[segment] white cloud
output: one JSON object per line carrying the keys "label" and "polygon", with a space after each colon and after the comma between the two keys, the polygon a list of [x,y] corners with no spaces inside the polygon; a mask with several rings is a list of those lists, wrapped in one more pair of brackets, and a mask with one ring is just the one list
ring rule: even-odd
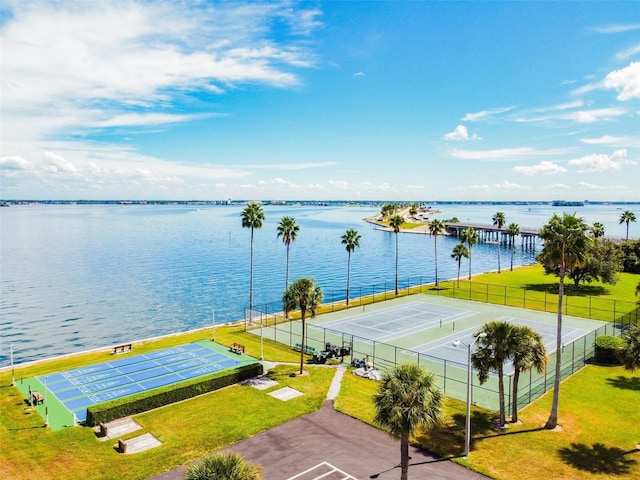
{"label": "white cloud", "polygon": [[530,186],[523,185],[507,181],[503,181],[503,182],[494,185],[494,189],[495,188],[503,190],[531,190]]}
{"label": "white cloud", "polygon": [[621,60],[625,60],[639,53],[640,53],[640,44],[639,44],[617,53],[615,56],[616,59]]}
{"label": "white cloud", "polygon": [[611,72],[605,77],[604,86],[607,89],[614,89],[619,92],[617,99],[621,101],[625,101],[636,98],[640,98],[640,62],[633,62],[625,68]]}
{"label": "white cloud", "polygon": [[582,107],[585,104],[584,100],[579,99],[574,101],[564,103],[545,107],[541,107],[533,110],[533,111],[538,112],[561,111]]}
{"label": "white cloud", "polygon": [[355,78],[356,77],[364,77],[365,75],[365,73],[361,71],[354,73]]}
{"label": "white cloud", "polygon": [[607,108],[580,110],[570,112],[529,117],[523,115],[515,120],[519,122],[541,122],[559,120],[573,121],[579,123],[593,123],[601,121],[608,121],[628,113],[627,109],[621,108],[611,108]]}
{"label": "white cloud", "polygon": [[444,136],[444,140],[460,141],[473,140],[481,139],[476,135],[469,136],[467,128],[463,125],[458,125],[453,132],[446,133]]}
{"label": "white cloud", "polygon": [[547,175],[563,173],[567,171],[567,169],[549,161],[543,161],[538,164],[530,166],[517,166],[512,169],[512,172],[528,176]]}
{"label": "white cloud", "polygon": [[554,189],[565,190],[569,190],[571,187],[565,184],[554,184],[546,187],[548,189]]}
{"label": "white cloud", "polygon": [[567,149],[554,149],[540,150],[529,147],[519,147],[515,148],[511,148],[488,150],[472,150],[452,149],[448,152],[453,157],[470,160],[480,160],[493,161],[508,160],[516,158],[555,155],[566,153]]}
{"label": "white cloud", "polygon": [[569,165],[579,167],[578,173],[591,173],[602,172],[612,170],[618,170],[627,165],[635,165],[637,162],[627,159],[627,149],[621,149],[613,152],[613,155],[599,154],[591,154],[578,159],[569,160]]}
{"label": "white cloud", "polygon": [[10,157],[6,157],[0,158],[0,170],[32,170],[34,167],[33,163],[19,156],[14,156]]}
{"label": "white cloud", "polygon": [[577,187],[584,190],[598,190],[603,189],[603,187],[598,185],[588,183],[584,182],[578,182]]}
{"label": "white cloud", "polygon": [[614,24],[592,28],[593,31],[598,33],[609,34],[621,33],[636,30],[640,30],[640,24]]}
{"label": "white cloud", "polygon": [[463,117],[462,121],[467,121],[471,122],[479,120],[483,118],[496,115],[507,112],[516,107],[511,106],[509,107],[500,108],[489,110],[485,110],[477,112],[472,113],[468,113]]}
{"label": "white cloud", "polygon": [[610,144],[615,145],[617,144],[628,143],[632,141],[631,137],[626,136],[624,137],[619,137],[608,135],[603,135],[602,137],[596,138],[584,138],[579,140],[586,144]]}
{"label": "white cloud", "polygon": [[45,152],[44,157],[46,165],[47,170],[56,173],[58,172],[63,173],[71,173],[75,174],[79,172],[78,168],[71,162],[61,156],[51,152]]}

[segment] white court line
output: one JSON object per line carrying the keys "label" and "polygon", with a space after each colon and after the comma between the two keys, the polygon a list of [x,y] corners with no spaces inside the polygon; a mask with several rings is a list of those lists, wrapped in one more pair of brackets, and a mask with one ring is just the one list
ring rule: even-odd
{"label": "white court line", "polygon": [[358,480],[357,478],[352,476],[332,465],[327,462],[323,462],[302,472],[294,476],[289,478],[288,480],[294,480],[312,471],[322,467],[326,467],[331,470],[313,478],[309,478],[309,480],[319,480],[325,477],[334,473],[338,473],[344,475],[341,480]]}

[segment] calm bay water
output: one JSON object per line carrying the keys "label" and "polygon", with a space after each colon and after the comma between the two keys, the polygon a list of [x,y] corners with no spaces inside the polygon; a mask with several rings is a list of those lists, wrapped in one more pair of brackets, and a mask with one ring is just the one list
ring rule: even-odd
{"label": "calm bay water", "polygon": [[[241,228],[241,206],[192,206],[26,205],[0,209],[0,366],[8,365],[11,344],[16,363],[211,325],[241,320],[249,300],[249,230]],[[372,207],[347,207],[265,206],[266,222],[255,234],[254,259],[254,301],[256,305],[280,300],[285,286],[286,247],[276,236],[277,223],[284,215],[293,216],[301,228],[290,254],[290,279],[313,276],[322,287],[327,298],[345,298],[347,255],[340,238],[348,228],[358,229],[362,247],[352,254],[351,284],[354,294],[358,288],[386,282],[392,290],[395,273],[395,239],[392,233],[378,231],[361,219],[380,211]],[[437,205],[443,211],[438,217],[489,223],[498,209],[506,214],[507,223],[516,222],[522,226],[539,227],[561,209],[548,206],[494,205]],[[434,281],[434,238],[420,234],[404,234],[399,237],[399,278],[422,277],[425,282]],[[625,237],[625,227],[617,221],[623,209],[640,213],[640,206],[605,205],[573,208],[589,223],[603,222],[608,235]],[[440,279],[456,277],[457,263],[449,256],[457,240],[440,236],[438,240],[438,266]],[[497,269],[497,246],[481,244],[473,247],[472,270],[478,272]],[[536,252],[516,248],[515,264],[533,263]],[[502,268],[508,268],[510,251],[502,246]],[[640,225],[630,224],[630,237],[639,237]],[[461,274],[469,270],[465,260]]]}

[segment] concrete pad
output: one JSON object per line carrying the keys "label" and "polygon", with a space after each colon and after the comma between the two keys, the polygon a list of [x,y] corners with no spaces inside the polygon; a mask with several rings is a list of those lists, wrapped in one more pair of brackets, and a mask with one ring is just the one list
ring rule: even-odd
{"label": "concrete pad", "polygon": [[131,418],[124,418],[101,424],[96,430],[96,434],[101,441],[105,441],[109,439],[116,438],[143,428]]}
{"label": "concrete pad", "polygon": [[154,436],[150,433],[148,433],[126,440],[119,440],[119,452],[127,454],[132,454],[137,453],[162,445],[162,443]]}
{"label": "concrete pad", "polygon": [[303,393],[289,387],[284,387],[280,389],[273,392],[267,394],[283,401],[287,401],[297,397],[303,395]]}
{"label": "concrete pad", "polygon": [[259,376],[261,377],[256,377],[242,382],[243,385],[248,385],[260,390],[264,390],[279,384],[279,383],[264,376]]}

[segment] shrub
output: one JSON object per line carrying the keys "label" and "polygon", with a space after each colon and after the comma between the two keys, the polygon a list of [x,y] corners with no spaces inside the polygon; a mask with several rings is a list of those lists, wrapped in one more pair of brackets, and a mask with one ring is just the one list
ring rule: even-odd
{"label": "shrub", "polygon": [[186,480],[260,480],[263,478],[261,474],[261,466],[251,464],[239,454],[235,452],[222,452],[208,455],[195,463],[188,466],[183,478]]}
{"label": "shrub", "polygon": [[245,365],[233,370],[220,372],[204,378],[192,380],[181,384],[168,386],[117,399],[106,403],[88,407],[86,425],[95,426],[101,423],[147,411],[187,399],[222,388],[259,375],[263,373],[262,363],[254,363]]}
{"label": "shrub", "polygon": [[615,365],[621,363],[621,355],[625,346],[624,340],[618,337],[612,336],[604,335],[596,338],[595,345],[595,362],[604,365]]}

